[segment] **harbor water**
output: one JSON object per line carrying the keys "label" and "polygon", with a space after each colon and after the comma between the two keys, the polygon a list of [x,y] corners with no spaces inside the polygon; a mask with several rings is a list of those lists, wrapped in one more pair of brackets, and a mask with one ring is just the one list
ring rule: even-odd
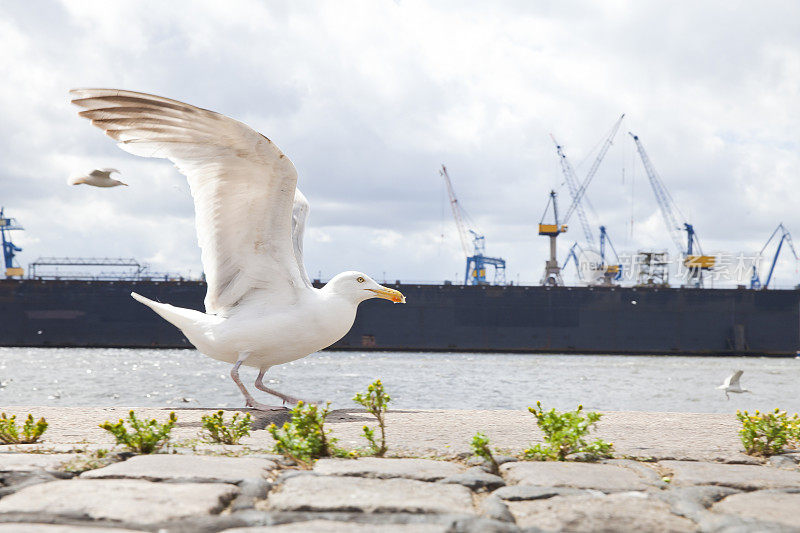
{"label": "harbor water", "polygon": [[[267,374],[270,387],[308,400],[330,400],[334,408],[356,407],[351,398],[375,379],[382,379],[396,409],[523,409],[539,400],[545,407],[572,408],[581,402],[586,408],[607,411],[634,411],[732,413],[738,409],[769,410],[778,407],[794,412],[800,411],[800,358],[645,356],[480,354],[470,353],[352,352],[320,352],[291,363],[274,367]],[[210,359],[193,350],[33,348],[7,348],[0,348],[0,405],[242,407],[245,402],[229,376],[230,365]],[[743,369],[742,386],[752,393],[732,395],[729,401],[717,387],[735,369]],[[278,400],[254,389],[255,369],[242,369],[242,379],[259,401],[275,404]]]}

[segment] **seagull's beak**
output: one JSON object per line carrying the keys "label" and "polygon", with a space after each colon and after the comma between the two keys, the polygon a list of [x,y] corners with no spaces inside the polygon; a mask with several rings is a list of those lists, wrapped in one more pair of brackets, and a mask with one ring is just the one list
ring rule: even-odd
{"label": "seagull's beak", "polygon": [[374,293],[375,293],[376,297],[389,300],[395,303],[405,303],[406,300],[403,294],[399,291],[386,287],[380,286],[380,289],[365,289]]}

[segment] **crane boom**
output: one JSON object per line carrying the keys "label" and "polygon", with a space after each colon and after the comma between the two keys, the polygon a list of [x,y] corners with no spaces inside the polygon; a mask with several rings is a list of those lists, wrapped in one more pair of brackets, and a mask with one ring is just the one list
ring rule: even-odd
{"label": "crane boom", "polygon": [[580,202],[593,177],[596,173],[602,161],[613,142],[613,140],[626,114],[622,114],[612,128],[610,133],[604,142],[602,147],[597,157],[590,168],[586,177],[577,192],[573,197],[573,201],[566,213],[562,223],[567,224],[573,212],[577,209]]}
{"label": "crane boom", "polygon": [[[559,157],[560,164],[572,198],[576,199],[579,189],[578,180],[573,169],[564,152],[562,147],[551,134],[551,138],[555,144]],[[583,230],[586,243],[591,246],[594,242],[594,237],[590,227],[588,221],[585,211],[581,202],[578,202],[576,209]]]}
{"label": "crane boom", "polygon": [[439,172],[445,181],[450,203],[462,246],[465,256],[470,256],[470,251],[468,243],[467,230],[464,222],[460,205],[456,196],[449,176],[444,164]]}
{"label": "crane boom", "polygon": [[682,228],[678,220],[676,213],[678,210],[674,201],[660,178],[648,156],[638,136],[629,132],[634,141],[646,172],[651,186],[662,214],[662,217],[670,235],[678,250],[684,253],[692,253],[685,248],[681,232]]}

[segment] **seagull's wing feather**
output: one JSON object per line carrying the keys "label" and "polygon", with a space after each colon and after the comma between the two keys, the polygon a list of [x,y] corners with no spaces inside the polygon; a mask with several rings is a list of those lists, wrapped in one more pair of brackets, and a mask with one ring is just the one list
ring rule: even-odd
{"label": "seagull's wing feather", "polygon": [[94,169],[87,175],[94,177],[103,179],[104,178],[109,178],[110,173],[105,170],[98,169]]}
{"label": "seagull's wing feather", "polygon": [[740,370],[736,370],[728,379],[729,380],[728,385],[734,387],[740,387],[740,379],[744,371]]}
{"label": "seagull's wing feather", "polygon": [[77,89],[70,92],[73,103],[85,109],[80,114],[118,141],[120,147],[136,155],[169,159],[187,176],[195,206],[196,226],[208,288],[205,303],[207,312],[224,316],[241,301],[255,293],[274,302],[287,302],[297,298],[296,289],[304,285],[303,277],[297,266],[292,244],[292,209],[297,176],[294,166],[271,141],[244,124],[223,115],[163,97],[129,91],[102,89]]}
{"label": "seagull's wing feather", "polygon": [[303,245],[304,231],[310,208],[309,204],[306,198],[299,189],[296,189],[294,199],[292,214],[292,237],[294,254],[299,271],[306,285],[311,287],[312,285],[305,267],[303,257]]}

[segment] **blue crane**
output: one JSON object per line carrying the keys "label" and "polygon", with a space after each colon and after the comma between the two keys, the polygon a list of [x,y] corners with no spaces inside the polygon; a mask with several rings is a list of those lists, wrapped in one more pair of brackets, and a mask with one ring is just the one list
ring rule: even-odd
{"label": "blue crane", "polygon": [[[620,280],[622,277],[622,266],[618,255],[609,236],[608,235],[605,226],[600,226],[600,254],[602,259],[604,271],[607,283],[610,283],[612,279],[616,281]],[[612,264],[607,257],[606,244],[609,247],[614,257],[614,261]]]}
{"label": "blue crane", "polygon": [[14,230],[23,230],[24,228],[18,224],[14,218],[4,217],[4,208],[0,207],[0,237],[2,244],[5,266],[5,278],[22,277],[24,272],[19,266],[15,260],[16,253],[23,250],[12,242],[10,232]]}
{"label": "blue crane", "polygon": [[[464,253],[466,257],[466,264],[464,285],[486,285],[490,284],[487,278],[487,267],[493,267],[494,273],[492,284],[506,284],[505,271],[506,264],[504,259],[485,256],[485,236],[467,226],[464,220],[469,218],[465,211],[461,206],[456,196],[446,168],[443,164],[440,173],[445,182],[454,218]],[[472,251],[468,243],[471,237]]]}
{"label": "blue crane", "polygon": [[[551,191],[549,200],[539,226],[539,235],[548,236],[550,240],[550,257],[546,262],[545,273],[541,283],[545,285],[559,285],[563,284],[556,256],[556,240],[559,234],[567,231],[567,223],[573,213],[577,211],[584,234],[585,241],[588,246],[594,246],[595,242],[583,208],[582,201],[589,185],[611,145],[625,115],[623,113],[613,126],[582,183],[578,184],[578,180],[572,167],[564,152],[563,148],[551,134],[551,136],[556,146],[562,170],[570,191],[572,202],[562,220],[559,222],[556,198],[556,193]],[[545,224],[544,219],[552,206],[555,222],[552,224]]]}
{"label": "blue crane", "polygon": [[[716,257],[703,255],[699,240],[693,226],[686,221],[654,167],[647,154],[638,136],[629,132],[635,143],[663,218],[665,224],[672,239],[682,256],[684,265],[688,270],[690,284],[696,287],[703,287],[703,271],[710,270],[715,266]],[[682,238],[681,231],[686,231],[686,242]]]}
{"label": "blue crane", "polygon": [[[752,275],[750,285],[750,289],[767,289],[771,280],[784,242],[787,243],[795,259],[800,260],[793,244],[789,231],[788,231],[781,222],[771,235],[759,253],[757,259],[752,268]],[[758,263],[765,250],[780,231],[780,236],[776,250],[772,260],[768,274],[766,279],[762,287],[758,271]]]}

